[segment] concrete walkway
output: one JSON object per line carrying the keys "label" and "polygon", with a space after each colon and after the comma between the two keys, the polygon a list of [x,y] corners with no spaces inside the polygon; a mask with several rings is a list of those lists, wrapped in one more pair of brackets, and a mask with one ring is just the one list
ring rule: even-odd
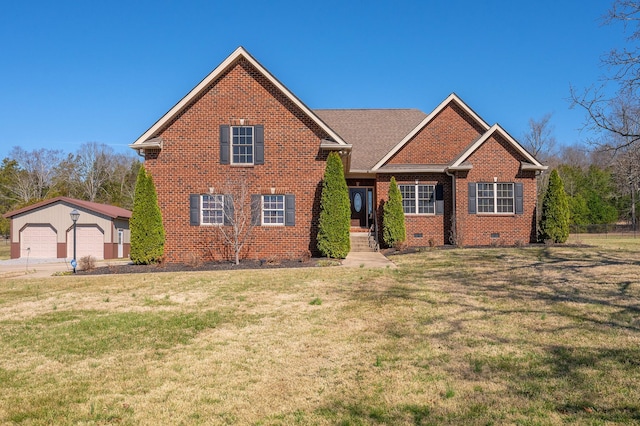
{"label": "concrete walkway", "polygon": [[348,267],[387,268],[396,268],[397,266],[381,253],[379,252],[350,252],[342,262],[342,266]]}

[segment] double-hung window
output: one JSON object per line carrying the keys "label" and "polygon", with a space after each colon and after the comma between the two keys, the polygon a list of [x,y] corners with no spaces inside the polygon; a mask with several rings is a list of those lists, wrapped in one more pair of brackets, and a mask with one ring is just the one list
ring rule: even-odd
{"label": "double-hung window", "polygon": [[285,195],[262,195],[262,225],[285,225]]}
{"label": "double-hung window", "polygon": [[495,183],[477,183],[477,213],[514,213],[514,183]]}
{"label": "double-hung window", "polygon": [[402,197],[403,210],[405,214],[435,214],[435,185],[430,185],[417,184],[413,185],[399,185],[399,189],[401,193]]}
{"label": "double-hung window", "polygon": [[201,218],[200,223],[203,224],[220,225],[224,224],[224,195],[217,195],[203,194],[201,197]]}
{"label": "double-hung window", "polygon": [[231,126],[231,133],[232,164],[254,164],[254,128],[251,126]]}

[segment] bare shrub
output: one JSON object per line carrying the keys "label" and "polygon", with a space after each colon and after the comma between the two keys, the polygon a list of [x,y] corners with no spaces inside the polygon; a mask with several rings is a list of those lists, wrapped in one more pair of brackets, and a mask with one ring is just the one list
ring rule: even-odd
{"label": "bare shrub", "polygon": [[203,263],[202,257],[199,255],[195,253],[189,253],[185,255],[185,264],[188,266],[195,268],[200,267]]}
{"label": "bare shrub", "polygon": [[96,265],[96,259],[92,256],[90,254],[79,259],[79,266],[81,270],[83,270],[87,271],[95,269]]}

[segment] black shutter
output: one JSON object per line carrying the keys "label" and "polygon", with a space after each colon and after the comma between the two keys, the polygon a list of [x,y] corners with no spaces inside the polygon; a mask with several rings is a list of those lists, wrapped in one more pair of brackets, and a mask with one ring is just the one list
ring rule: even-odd
{"label": "black shutter", "polygon": [[295,194],[285,194],[285,226],[295,226]]}
{"label": "black shutter", "polygon": [[444,196],[443,185],[441,184],[437,184],[435,188],[435,214],[438,215],[443,215],[444,213]]}
{"label": "black shutter", "polygon": [[200,226],[200,194],[190,194],[190,226]]}
{"label": "black shutter", "polygon": [[515,213],[518,214],[522,214],[524,213],[523,202],[523,184],[521,183],[515,183],[514,185],[515,201]]}
{"label": "black shutter", "polygon": [[230,125],[220,125],[220,164],[230,164]]}
{"label": "black shutter", "polygon": [[264,164],[264,126],[260,125],[256,125],[254,128],[254,150],[255,148],[254,164]]}
{"label": "black shutter", "polygon": [[229,226],[234,224],[234,206],[233,199],[232,195],[223,195],[223,202],[224,200],[223,209],[223,213],[224,217],[223,221],[224,225]]}
{"label": "black shutter", "polygon": [[471,182],[469,183],[468,184],[468,213],[471,214],[476,214],[476,183],[472,182]]}
{"label": "black shutter", "polygon": [[251,221],[252,225],[257,226],[261,226],[261,209],[262,211],[261,195],[251,195]]}

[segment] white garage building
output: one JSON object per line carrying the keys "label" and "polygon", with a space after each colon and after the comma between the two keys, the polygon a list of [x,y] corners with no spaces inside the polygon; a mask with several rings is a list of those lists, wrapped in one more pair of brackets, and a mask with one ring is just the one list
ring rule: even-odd
{"label": "white garage building", "polygon": [[129,220],[132,216],[130,211],[119,207],[63,197],[57,197],[6,213],[4,217],[11,219],[10,233],[11,249],[11,258],[29,257],[34,258],[73,258],[74,225],[70,213],[75,209],[79,214],[76,226],[76,260],[89,255],[97,259],[125,258],[129,256],[130,240]]}

